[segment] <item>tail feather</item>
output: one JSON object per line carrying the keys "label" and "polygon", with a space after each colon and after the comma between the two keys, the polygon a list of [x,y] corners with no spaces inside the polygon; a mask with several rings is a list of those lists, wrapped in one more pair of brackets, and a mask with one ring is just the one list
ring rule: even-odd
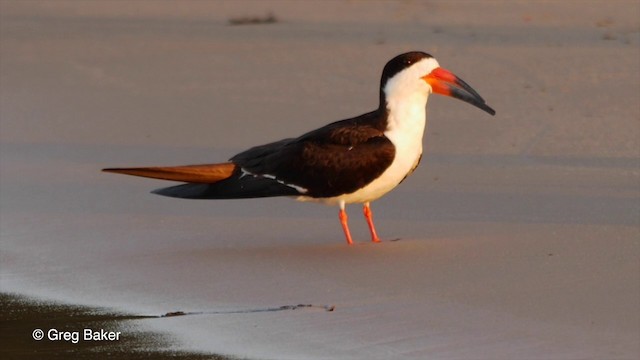
{"label": "tail feather", "polygon": [[163,188],[152,191],[155,194],[170,197],[188,199],[240,199],[270,197],[283,196],[297,196],[301,195],[300,191],[293,187],[284,184],[272,179],[258,176],[243,176],[239,173],[230,178],[212,184],[190,183]]}
{"label": "tail feather", "polygon": [[215,183],[227,179],[233,175],[237,168],[235,164],[229,162],[227,163],[197,165],[193,165],[169,167],[149,167],[127,168],[106,168],[101,171],[151,178],[184,182],[195,183]]}

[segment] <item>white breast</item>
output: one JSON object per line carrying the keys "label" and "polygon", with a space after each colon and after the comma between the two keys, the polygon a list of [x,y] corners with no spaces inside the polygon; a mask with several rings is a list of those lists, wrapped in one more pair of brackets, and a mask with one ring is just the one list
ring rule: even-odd
{"label": "white breast", "polygon": [[330,205],[337,205],[343,202],[347,204],[352,203],[361,203],[373,201],[381,197],[394,188],[418,165],[422,152],[422,140],[426,124],[425,97],[419,97],[410,102],[406,99],[398,106],[390,107],[389,125],[385,135],[395,146],[395,156],[393,162],[379,177],[364,187],[352,193],[329,198],[316,199],[309,197],[297,197],[298,201],[313,201],[320,202]]}

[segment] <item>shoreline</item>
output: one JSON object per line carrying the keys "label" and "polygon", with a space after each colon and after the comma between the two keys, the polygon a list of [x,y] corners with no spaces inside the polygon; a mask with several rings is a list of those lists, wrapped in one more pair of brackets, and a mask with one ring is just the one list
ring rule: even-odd
{"label": "shoreline", "polygon": [[[0,297],[0,305],[3,310],[0,316],[0,338],[2,343],[0,357],[4,359],[66,359],[71,356],[75,359],[100,359],[106,356],[122,359],[147,359],[226,360],[231,358],[218,355],[175,350],[177,342],[168,335],[142,329],[140,321],[157,317],[127,314],[100,307],[89,307],[33,298],[13,293],[1,292]],[[43,336],[41,340],[34,340],[39,336]],[[37,329],[43,330],[38,334]]]}

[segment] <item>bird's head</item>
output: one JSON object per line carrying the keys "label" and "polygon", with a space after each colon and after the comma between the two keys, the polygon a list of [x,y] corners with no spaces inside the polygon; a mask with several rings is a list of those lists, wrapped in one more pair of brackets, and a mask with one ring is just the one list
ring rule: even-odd
{"label": "bird's head", "polygon": [[388,106],[388,101],[398,101],[413,97],[423,97],[425,103],[429,94],[434,93],[456,98],[471,104],[494,116],[495,112],[475,90],[460,78],[449,71],[441,67],[435,58],[425,52],[409,52],[397,56],[388,62],[384,68],[381,80],[380,96],[381,106]]}

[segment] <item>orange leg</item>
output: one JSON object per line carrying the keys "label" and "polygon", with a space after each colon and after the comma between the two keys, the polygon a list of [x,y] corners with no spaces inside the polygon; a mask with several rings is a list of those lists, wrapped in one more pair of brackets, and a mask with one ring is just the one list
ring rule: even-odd
{"label": "orange leg", "polygon": [[370,203],[366,202],[363,207],[364,215],[366,219],[371,235],[371,241],[374,242],[382,242],[379,238],[375,229],[373,221],[372,212],[370,208]]}
{"label": "orange leg", "polygon": [[348,245],[353,245],[353,241],[350,232],[347,221],[348,221],[348,217],[346,212],[344,208],[344,204],[341,204],[340,212],[339,213],[339,217]]}

